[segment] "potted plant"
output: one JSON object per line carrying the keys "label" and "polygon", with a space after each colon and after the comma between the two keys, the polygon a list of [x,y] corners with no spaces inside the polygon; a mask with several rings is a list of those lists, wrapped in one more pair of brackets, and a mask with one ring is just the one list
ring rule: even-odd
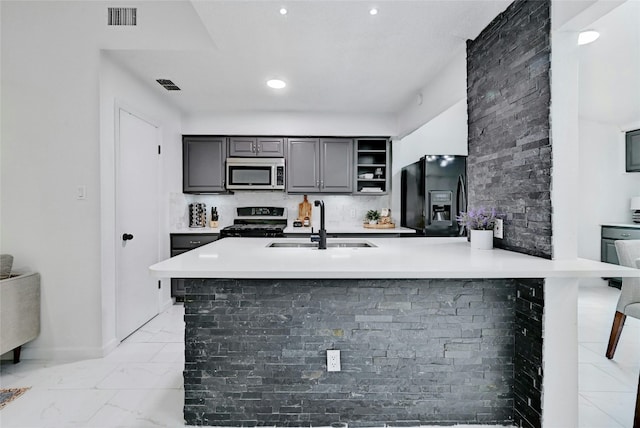
{"label": "potted plant", "polygon": [[471,209],[466,212],[462,212],[457,218],[458,223],[462,226],[466,227],[470,232],[470,240],[472,248],[481,249],[493,249],[493,231],[498,215],[495,208],[488,209],[484,208],[480,208],[475,210]]}
{"label": "potted plant", "polygon": [[366,212],[365,220],[370,224],[377,224],[378,221],[380,217],[380,213],[376,210],[370,210]]}

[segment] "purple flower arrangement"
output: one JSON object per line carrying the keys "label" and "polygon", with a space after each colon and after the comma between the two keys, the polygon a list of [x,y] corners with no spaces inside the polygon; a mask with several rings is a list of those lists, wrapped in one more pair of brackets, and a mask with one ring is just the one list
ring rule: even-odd
{"label": "purple flower arrangement", "polygon": [[461,212],[459,216],[456,217],[457,222],[462,226],[466,227],[470,230],[493,230],[495,225],[495,221],[498,217],[498,214],[495,208],[488,209],[484,208],[480,208],[475,210],[471,209],[466,212]]}

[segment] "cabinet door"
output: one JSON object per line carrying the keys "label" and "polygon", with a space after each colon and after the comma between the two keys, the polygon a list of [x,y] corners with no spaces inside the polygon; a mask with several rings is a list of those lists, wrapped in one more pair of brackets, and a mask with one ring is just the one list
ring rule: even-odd
{"label": "cabinet door", "polygon": [[319,139],[307,138],[302,139],[288,139],[287,179],[287,192],[308,192],[310,193],[319,191],[320,182]]}
{"label": "cabinet door", "polygon": [[640,172],[640,130],[634,130],[636,131],[626,132],[626,172]]}
{"label": "cabinet door", "polygon": [[284,138],[278,138],[258,137],[256,143],[257,152],[256,155],[262,157],[284,157]]}
{"label": "cabinet door", "polygon": [[321,150],[321,176],[320,188],[321,192],[340,193],[352,193],[353,167],[353,139],[346,139],[332,138],[330,139],[322,139],[320,144]]}
{"label": "cabinet door", "polygon": [[226,157],[226,139],[222,137],[194,136],[183,136],[183,193],[213,193],[225,191],[225,171],[224,164]]}
{"label": "cabinet door", "polygon": [[615,246],[615,240],[602,238],[601,243],[601,261],[603,262],[610,263],[618,265],[619,262]]}
{"label": "cabinet door", "polygon": [[256,157],[257,147],[256,138],[252,137],[229,137],[229,156],[234,157]]}

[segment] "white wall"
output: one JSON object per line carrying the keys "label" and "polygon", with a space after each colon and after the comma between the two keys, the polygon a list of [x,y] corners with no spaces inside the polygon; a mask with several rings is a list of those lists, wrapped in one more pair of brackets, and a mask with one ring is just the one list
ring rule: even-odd
{"label": "white wall", "polygon": [[[416,91],[416,97],[407,104],[398,114],[396,136],[402,138],[419,128],[444,112],[462,100],[466,100],[467,94],[466,49],[463,49],[432,79],[424,86]],[[418,103],[418,94],[421,94],[421,104]],[[465,133],[466,131],[466,119],[465,121]]]}
{"label": "white wall", "polygon": [[[14,254],[16,264],[41,272],[41,335],[24,349],[24,358],[72,358],[78,356],[97,356],[101,347],[100,242],[98,73],[99,56],[92,27],[95,23],[82,7],[73,11],[57,7],[57,2],[2,2],[2,133],[1,234],[2,252]],[[87,200],[76,200],[75,195],[76,185],[87,185]]]}
{"label": "white wall", "polygon": [[[101,198],[101,173],[109,174],[101,162],[101,155],[111,153],[101,136],[101,49],[141,48],[150,43],[161,43],[153,26],[167,27],[167,22],[155,18],[136,29],[117,30],[106,27],[106,2],[2,1],[1,52],[1,87],[2,91],[0,235],[1,252],[14,254],[16,267],[26,266],[41,273],[41,335],[23,349],[23,358],[72,359],[101,356],[113,344],[111,327],[114,323],[113,292],[102,287],[103,275],[102,220],[110,222],[108,207]],[[172,140],[178,126],[176,117],[132,81],[113,68],[102,76],[108,82],[127,85],[128,89],[125,95],[114,89],[106,90],[113,98],[118,97],[162,120],[170,116],[168,123],[162,123],[166,141]],[[176,37],[165,31],[167,46],[178,48],[179,42],[193,45],[198,36],[192,34]],[[87,186],[86,200],[76,200],[77,185]],[[169,145],[165,154],[180,160],[179,148]],[[168,229],[168,195],[163,226]],[[181,6],[167,1],[162,7],[172,8]]]}
{"label": "white wall", "polygon": [[183,134],[256,135],[290,135],[305,136],[309,135],[322,136],[395,136],[397,131],[396,119],[394,115],[352,115],[329,113],[322,114],[318,113],[280,112],[254,112],[256,113],[225,114],[215,113],[190,116],[185,117],[183,121]]}
{"label": "white wall", "polygon": [[604,223],[632,223],[631,218],[632,213],[629,209],[629,199],[633,196],[640,196],[640,173],[625,173],[625,142],[624,133],[619,126],[583,119],[579,121],[580,137],[580,169],[579,173],[580,179],[579,206],[577,210],[578,228],[578,256],[594,260],[600,260],[600,225]]}
{"label": "white wall", "polygon": [[[181,118],[178,110],[168,105],[157,95],[111,60],[107,53],[103,53],[100,65],[100,154],[101,188],[101,227],[103,343],[106,352],[116,345],[116,278],[115,251],[116,239],[122,232],[115,229],[116,190],[115,185],[116,120],[116,108],[122,108],[143,118],[160,129],[162,150],[160,172],[162,179],[159,196],[161,209],[155,215],[160,216],[159,247],[158,261],[170,257],[169,249],[170,217],[170,192],[179,188],[180,182],[175,180],[175,171],[181,171]],[[164,279],[158,296],[160,309],[171,304],[170,283],[169,279]]]}

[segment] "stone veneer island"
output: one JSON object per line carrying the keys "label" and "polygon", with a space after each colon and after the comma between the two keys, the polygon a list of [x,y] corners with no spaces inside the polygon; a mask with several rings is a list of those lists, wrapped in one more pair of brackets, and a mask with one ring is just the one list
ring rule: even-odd
{"label": "stone veneer island", "polygon": [[[226,238],[150,267],[156,276],[187,278],[185,304],[185,421],[191,425],[228,426],[328,426],[336,423],[359,427],[490,423],[529,426],[577,426],[577,337],[576,314],[577,277],[638,276],[637,270],[586,260],[553,261],[497,249],[489,251],[471,249],[464,238],[368,238],[374,248],[269,248],[272,238]],[[341,372],[326,371],[326,352],[329,348],[341,350]],[[350,242],[342,238],[332,242]]]}

